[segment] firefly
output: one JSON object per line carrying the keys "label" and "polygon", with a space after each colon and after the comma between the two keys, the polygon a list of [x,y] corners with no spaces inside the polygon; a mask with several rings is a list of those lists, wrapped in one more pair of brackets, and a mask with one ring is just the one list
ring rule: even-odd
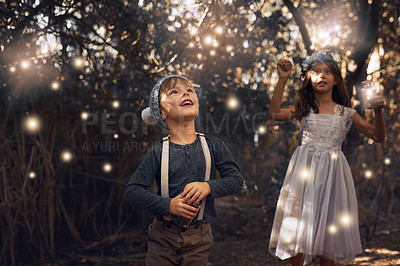
{"label": "firefly", "polygon": [[114,108],[119,108],[120,104],[119,101],[115,100],[115,102],[114,100],[112,104]]}
{"label": "firefly", "polygon": [[239,106],[239,102],[238,99],[232,96],[228,101],[227,105],[228,105],[229,108],[233,110],[237,108]]}
{"label": "firefly", "polygon": [[30,116],[26,118],[25,121],[24,125],[26,130],[31,133],[37,132],[40,128],[40,121],[38,117],[36,116]]}
{"label": "firefly", "polygon": [[367,170],[365,173],[365,177],[368,179],[372,177],[373,174],[371,170]]}
{"label": "firefly", "polygon": [[67,151],[64,151],[63,153],[62,151],[61,158],[64,162],[69,162],[71,161],[73,156],[72,156],[71,152]]}
{"label": "firefly", "polygon": [[259,134],[263,134],[266,133],[266,127],[263,125],[262,125],[258,127],[258,132]]}
{"label": "firefly", "polygon": [[32,179],[34,179],[36,177],[36,173],[32,171],[32,172],[29,173],[29,177]]}
{"label": "firefly", "polygon": [[54,81],[51,85],[52,90],[56,90],[55,91],[59,89],[60,85],[57,81]]}
{"label": "firefly", "polygon": [[29,62],[24,60],[24,62],[23,60],[21,64],[22,68],[27,69],[29,66]]}
{"label": "firefly", "polygon": [[106,172],[110,172],[112,169],[112,165],[109,163],[105,163],[103,166],[103,171]]}

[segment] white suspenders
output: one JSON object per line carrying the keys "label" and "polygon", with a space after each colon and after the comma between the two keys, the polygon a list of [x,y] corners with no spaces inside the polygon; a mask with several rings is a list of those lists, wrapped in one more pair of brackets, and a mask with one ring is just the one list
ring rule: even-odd
{"label": "white suspenders", "polygon": [[[163,144],[161,160],[161,197],[169,197],[168,179],[169,167],[169,135],[163,138]],[[204,134],[195,132],[199,136],[206,164],[205,178],[204,181],[208,181],[210,177],[211,165],[211,157],[210,153]],[[206,202],[206,198],[204,198],[201,203],[201,207],[198,216],[197,221],[201,221],[203,217]],[[167,216],[163,216],[166,221],[171,221],[171,215]]]}

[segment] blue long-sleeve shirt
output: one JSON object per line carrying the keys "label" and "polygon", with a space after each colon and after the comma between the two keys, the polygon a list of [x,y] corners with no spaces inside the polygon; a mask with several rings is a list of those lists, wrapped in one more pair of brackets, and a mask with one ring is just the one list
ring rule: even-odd
{"label": "blue long-sleeve shirt", "polygon": [[[181,145],[170,142],[169,155],[169,198],[161,196],[161,165],[162,141],[157,142],[153,148],[149,150],[147,154],[130,179],[127,185],[125,193],[125,199],[129,202],[149,211],[161,219],[163,215],[168,215],[168,211],[171,199],[181,193],[186,185],[192,182],[200,182],[204,181],[206,166],[199,136],[193,143],[185,145]],[[237,163],[233,160],[232,156],[227,146],[218,138],[210,136],[206,136],[206,140],[211,154],[211,170],[209,183],[211,190],[211,194],[207,198],[204,214],[202,222],[209,222],[216,218],[216,213],[214,203],[214,199],[238,192],[242,189],[243,181]],[[147,190],[156,179],[157,189],[157,195]],[[217,179],[216,169],[218,170],[221,178]]]}

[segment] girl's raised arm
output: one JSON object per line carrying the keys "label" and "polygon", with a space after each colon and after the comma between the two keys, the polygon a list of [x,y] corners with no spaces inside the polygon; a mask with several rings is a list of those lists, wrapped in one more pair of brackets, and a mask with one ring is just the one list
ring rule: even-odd
{"label": "girl's raised arm", "polygon": [[[281,108],[282,97],[284,89],[288,79],[291,72],[292,67],[290,61],[281,58],[278,62],[277,66],[279,77],[278,83],[276,84],[273,95],[268,112],[269,118],[276,120],[283,121],[290,120],[294,111],[294,105],[287,108]],[[290,64],[290,68],[286,68],[284,67]]]}
{"label": "girl's raised arm", "polygon": [[384,105],[383,101],[374,109],[375,115],[375,125],[372,125],[367,122],[357,113],[354,114],[352,122],[354,127],[361,133],[379,143],[383,142],[385,139],[385,126],[382,109]]}

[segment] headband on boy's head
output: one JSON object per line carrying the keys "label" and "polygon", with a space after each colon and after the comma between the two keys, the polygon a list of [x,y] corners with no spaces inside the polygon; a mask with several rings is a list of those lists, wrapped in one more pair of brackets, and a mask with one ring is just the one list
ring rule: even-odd
{"label": "headband on boy's head", "polygon": [[167,80],[171,78],[179,78],[184,80],[188,82],[192,88],[194,88],[193,87],[190,81],[186,78],[182,76],[176,75],[172,75],[163,78],[158,81],[155,85],[150,93],[149,100],[149,107],[145,108],[141,113],[143,121],[148,125],[154,125],[158,123],[162,128],[168,130],[168,127],[164,120],[161,118],[160,103],[160,98],[159,100],[161,85]]}
{"label": "headband on boy's head", "polygon": [[302,64],[302,72],[301,77],[305,77],[307,72],[308,71],[314,66],[319,63],[324,62],[332,62],[336,64],[338,67],[338,62],[335,60],[333,58],[331,54],[324,52],[317,52],[319,53],[315,53],[305,59],[305,60]]}

